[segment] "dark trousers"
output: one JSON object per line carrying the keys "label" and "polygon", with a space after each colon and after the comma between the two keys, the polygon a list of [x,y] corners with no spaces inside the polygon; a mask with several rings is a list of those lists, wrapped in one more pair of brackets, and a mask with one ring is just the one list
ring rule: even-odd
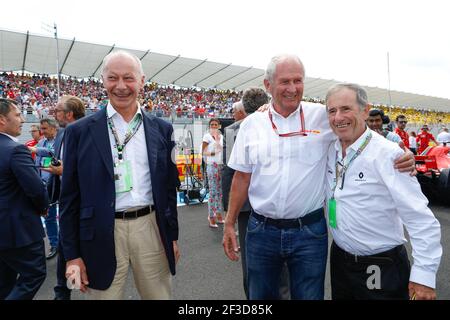
{"label": "dark trousers", "polygon": [[65,275],[66,269],[66,263],[63,252],[62,248],[61,241],[59,241],[58,246],[57,269],[57,283],[54,289],[55,296],[55,300],[70,300],[71,298],[71,290],[67,288],[67,280]]}
{"label": "dark trousers", "polygon": [[408,286],[410,273],[410,265],[405,247],[402,245],[385,252],[370,256],[356,256],[348,253],[340,248],[333,242],[331,248],[330,261],[332,300],[409,300]]}
{"label": "dark trousers", "polygon": [[45,222],[48,239],[51,247],[58,247],[58,233],[57,212],[57,206],[58,205],[54,204],[49,207],[47,217],[45,218]]}
{"label": "dark trousers", "polygon": [[[251,211],[241,211],[238,217],[238,225],[239,243],[241,254],[241,260],[243,276],[243,285],[245,293],[247,299],[249,299],[248,291],[247,272],[247,266],[245,250],[245,240],[247,232],[248,220],[250,216]],[[288,269],[286,263],[282,269],[280,280],[279,294],[281,300],[290,300],[289,278],[289,274]]]}
{"label": "dark trousers", "polygon": [[32,300],[44,281],[46,276],[46,267],[45,248],[43,239],[24,247],[2,250],[0,250],[0,300]]}

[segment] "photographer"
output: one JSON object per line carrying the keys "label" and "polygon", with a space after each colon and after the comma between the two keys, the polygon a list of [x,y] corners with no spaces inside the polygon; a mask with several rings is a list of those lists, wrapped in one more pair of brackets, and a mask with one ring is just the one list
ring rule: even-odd
{"label": "photographer", "polygon": [[[39,141],[36,147],[29,147],[30,151],[36,154],[35,164],[40,168],[45,168],[50,166],[51,160],[54,156],[54,149],[55,139],[58,129],[58,125],[56,121],[48,118],[40,119],[40,128],[44,138]],[[46,257],[47,259],[51,259],[57,254],[58,240],[58,226],[56,217],[57,215],[56,203],[51,204],[47,215],[45,219],[46,230],[50,245],[50,249]],[[51,173],[44,170],[38,170],[43,181],[47,184],[47,189],[50,196],[52,190],[51,177]]]}

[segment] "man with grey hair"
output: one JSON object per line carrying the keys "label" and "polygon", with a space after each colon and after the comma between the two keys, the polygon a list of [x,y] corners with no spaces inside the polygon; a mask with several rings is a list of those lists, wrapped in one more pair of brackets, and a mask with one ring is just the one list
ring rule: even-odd
{"label": "man with grey hair", "polygon": [[438,134],[436,139],[439,144],[443,146],[448,146],[446,145],[450,144],[450,134],[447,127],[443,127],[441,132]]}
{"label": "man with grey hair", "polygon": [[67,263],[66,275],[71,283],[78,287],[83,293],[89,290],[92,299],[123,299],[128,270],[132,269],[136,287],[142,299],[169,299],[172,293],[171,274],[175,274],[175,264],[179,257],[176,188],[178,181],[178,172],[171,156],[174,146],[172,125],[144,112],[138,102],[138,96],[144,85],[145,79],[140,60],[136,56],[124,51],[114,51],[103,59],[102,79],[109,98],[108,106],[91,116],[78,120],[65,129],[63,162],[64,170],[62,177],[60,198],[62,247]]}
{"label": "man with grey hair", "polygon": [[[246,249],[249,299],[279,299],[278,291],[281,271],[284,264],[288,265],[291,299],[323,299],[328,240],[323,205],[325,198],[325,188],[324,184],[328,146],[336,139],[328,124],[325,107],[319,104],[302,102],[305,77],[304,65],[296,55],[281,55],[273,58],[268,65],[264,81],[265,89],[272,95],[272,101],[267,112],[257,112],[246,118],[241,125],[228,165],[236,170],[231,187],[229,208],[225,224],[223,244],[226,255],[232,260],[237,260],[238,249],[234,227],[240,209],[248,197],[252,207],[247,229]],[[409,172],[414,166],[410,153],[405,164]]]}
{"label": "man with grey hair", "polygon": [[[262,88],[253,87],[246,89],[243,93],[242,100],[233,104],[233,114],[236,122],[233,124],[225,128],[225,145],[229,148],[226,148],[224,164],[228,162],[230,154],[241,124],[246,117],[254,112],[260,107],[268,102],[269,98],[265,91]],[[247,270],[245,252],[245,241],[247,225],[251,209],[250,203],[247,200],[242,207],[238,217],[239,239],[239,244],[242,252],[241,259],[243,274],[243,285],[246,296],[248,299],[247,274]],[[226,165],[224,165],[222,176],[223,203],[225,212],[228,208],[229,196],[231,185],[235,170]]]}
{"label": "man with grey hair", "polygon": [[[48,168],[54,155],[54,148],[55,140],[58,130],[58,124],[54,119],[48,118],[44,118],[40,120],[40,129],[44,138],[40,140],[35,147],[29,147],[30,151],[36,154],[35,162],[37,167],[40,169],[39,172],[42,180],[46,183],[49,195],[51,195],[52,187],[51,181],[52,177],[51,173],[41,169]],[[45,224],[50,247],[46,257],[48,259],[55,257],[57,253],[58,243],[58,233],[57,208],[55,203],[51,203],[46,217],[45,218]]]}
{"label": "man with grey hair", "polygon": [[[436,276],[442,253],[440,241],[440,225],[428,206],[428,201],[423,194],[416,178],[393,169],[395,158],[403,153],[402,149],[396,144],[384,138],[366,126],[366,120],[369,115],[369,107],[365,90],[360,86],[353,84],[338,84],[330,88],[326,96],[326,105],[329,123],[338,140],[329,147],[327,169],[326,173],[329,223],[333,237],[330,262],[332,293],[332,299],[435,299]],[[405,247],[404,226],[407,229],[413,250],[414,263],[411,269]]]}
{"label": "man with grey hair", "polygon": [[247,281],[250,299],[279,299],[279,286],[281,273],[284,263],[288,265],[290,282],[290,294],[292,299],[324,299],[324,282],[327,252],[327,228],[323,213],[324,186],[323,179],[319,179],[311,172],[323,172],[325,168],[325,148],[335,138],[326,123],[326,116],[324,108],[316,104],[302,103],[305,74],[303,65],[298,57],[289,54],[273,57],[267,68],[264,83],[266,90],[272,95],[272,102],[267,112],[258,112],[248,116],[241,125],[228,165],[236,171],[232,183],[229,207],[224,230],[224,251],[231,260],[237,260],[238,248],[234,231],[234,224],[239,214],[239,210],[248,196],[252,209],[248,222],[245,252],[247,263]]}
{"label": "man with grey hair", "polygon": [[233,103],[232,108],[233,117],[236,122],[240,121],[244,119],[246,115],[244,107],[242,101],[238,101],[238,102]]}

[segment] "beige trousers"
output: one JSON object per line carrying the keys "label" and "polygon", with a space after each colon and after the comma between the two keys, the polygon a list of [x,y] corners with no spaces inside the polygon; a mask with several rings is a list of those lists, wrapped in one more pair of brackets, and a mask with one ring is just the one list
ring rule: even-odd
{"label": "beige trousers", "polygon": [[107,290],[99,290],[89,289],[89,299],[96,300],[117,300],[124,299],[124,291],[129,268],[131,266],[136,287],[141,299],[148,300],[152,299],[165,300],[171,298],[171,283],[172,279],[166,255],[161,241],[159,232],[156,221],[155,212],[149,214],[135,219],[127,220],[115,219],[115,223],[114,236],[117,265],[115,276],[111,285]]}

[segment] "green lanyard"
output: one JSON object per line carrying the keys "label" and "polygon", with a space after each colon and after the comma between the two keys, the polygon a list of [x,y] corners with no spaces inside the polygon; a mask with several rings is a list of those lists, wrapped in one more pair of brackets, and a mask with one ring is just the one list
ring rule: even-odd
{"label": "green lanyard", "polygon": [[336,179],[335,184],[332,190],[332,199],[334,199],[334,197],[335,191],[340,177],[342,183],[340,188],[342,191],[345,177],[345,174],[350,165],[362,152],[366,147],[370,141],[372,137],[372,133],[370,131],[369,133],[365,139],[356,152],[350,160],[346,165],[343,165],[342,170],[338,170],[338,163],[337,159],[338,157],[338,153],[336,150],[336,161],[335,165]]}
{"label": "green lanyard", "polygon": [[122,144],[120,144],[120,141],[118,135],[117,130],[115,127],[111,117],[109,118],[108,119],[108,124],[113,136],[115,140],[115,145],[117,149],[118,153],[118,158],[119,162],[123,162],[123,151],[126,145],[137,132],[139,129],[142,123],[142,115],[139,113],[137,113],[129,124],[128,127],[127,134],[126,132],[125,138]]}

